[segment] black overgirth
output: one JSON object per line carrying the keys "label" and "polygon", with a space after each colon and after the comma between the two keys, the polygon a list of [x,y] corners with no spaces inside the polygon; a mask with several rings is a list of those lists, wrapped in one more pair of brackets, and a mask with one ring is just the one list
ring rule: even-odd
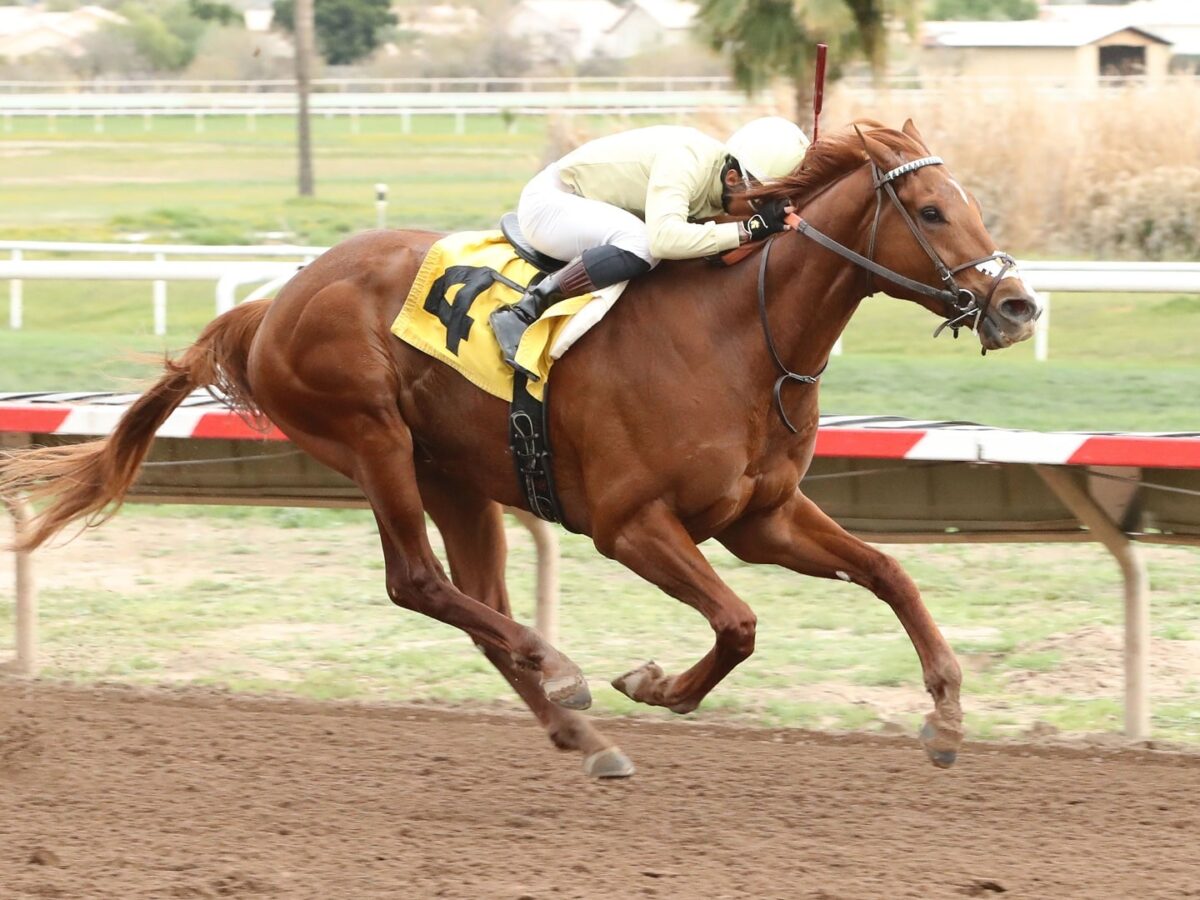
{"label": "black overgirth", "polygon": [[515,465],[518,482],[530,511],[543,520],[561,524],[569,530],[575,531],[565,522],[553,475],[553,459],[549,436],[548,404],[549,400],[549,383],[543,383],[542,401],[538,400],[529,393],[527,375],[515,371],[509,419],[509,442]]}

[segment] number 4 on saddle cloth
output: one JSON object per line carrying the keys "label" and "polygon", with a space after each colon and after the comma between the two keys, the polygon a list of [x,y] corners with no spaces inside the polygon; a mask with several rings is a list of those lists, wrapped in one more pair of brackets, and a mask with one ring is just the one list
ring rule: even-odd
{"label": "number 4 on saddle cloth", "polygon": [[[546,412],[547,380],[552,363],[563,355],[577,339],[601,319],[623,291],[626,282],[555,304],[524,332],[515,358],[518,364],[537,379],[518,374],[503,361],[501,350],[488,321],[492,312],[501,305],[510,305],[521,299],[527,285],[544,271],[517,252],[501,231],[454,233],[433,244],[391,329],[400,339],[452,367],[479,388],[510,403],[509,435],[518,481],[531,511],[547,521],[563,522],[554,482]],[[501,225],[521,244],[519,232],[509,230],[516,224],[506,216]],[[535,259],[537,255],[522,245],[522,252]]]}
{"label": "number 4 on saddle cloth", "polygon": [[[391,329],[399,338],[450,366],[481,389],[503,400],[514,400],[514,371],[503,362],[500,349],[488,322],[491,312],[500,306],[519,301],[527,285],[541,274],[541,269],[521,257],[500,231],[454,233],[433,244]],[[557,303],[524,333],[515,360],[539,380],[529,380],[527,391],[541,402],[551,366],[584,333],[603,317],[624,290],[625,283]]]}

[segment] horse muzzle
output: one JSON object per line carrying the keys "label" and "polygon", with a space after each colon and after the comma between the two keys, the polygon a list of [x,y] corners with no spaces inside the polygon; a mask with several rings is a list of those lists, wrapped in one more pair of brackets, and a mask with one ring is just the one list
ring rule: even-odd
{"label": "horse muzzle", "polygon": [[1001,349],[1026,340],[1033,336],[1037,320],[1042,314],[1043,306],[1032,292],[1022,292],[1006,297],[993,299],[978,326],[980,344],[987,350]]}

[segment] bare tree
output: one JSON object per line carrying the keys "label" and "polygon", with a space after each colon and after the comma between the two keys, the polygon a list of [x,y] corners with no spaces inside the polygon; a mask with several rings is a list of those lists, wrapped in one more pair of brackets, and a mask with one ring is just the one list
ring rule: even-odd
{"label": "bare tree", "polygon": [[298,99],[297,124],[299,170],[298,177],[298,192],[300,196],[313,196],[314,192],[309,101],[311,74],[314,40],[314,15],[313,0],[295,0],[294,38],[295,66]]}

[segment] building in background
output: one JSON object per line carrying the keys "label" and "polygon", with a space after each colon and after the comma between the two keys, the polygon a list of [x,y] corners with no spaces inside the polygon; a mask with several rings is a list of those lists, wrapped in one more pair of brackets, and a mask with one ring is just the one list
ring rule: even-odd
{"label": "building in background", "polygon": [[87,52],[86,39],[106,25],[127,23],[126,18],[103,7],[88,5],[69,11],[50,11],[43,5],[0,6],[0,59],[15,61],[43,53],[76,58],[81,57]]}
{"label": "building in background", "polygon": [[1098,84],[1102,76],[1138,76],[1154,82],[1166,76],[1171,55],[1171,41],[1122,19],[1090,15],[1068,20],[925,22],[923,33],[921,67],[923,74],[996,80],[1029,78],[1054,82],[1065,86],[1082,87]]}
{"label": "building in background", "polygon": [[607,31],[620,19],[624,10],[607,0],[520,0],[508,15],[505,27],[506,34],[515,41],[519,41],[530,60],[536,64],[571,65],[588,59],[597,54]]}
{"label": "building in background", "polygon": [[392,11],[396,15],[399,29],[424,36],[443,37],[455,37],[475,31],[481,26],[481,17],[479,10],[470,6],[444,3],[432,5],[393,7]]}
{"label": "building in background", "polygon": [[607,57],[619,59],[631,57],[657,49],[682,45],[690,40],[698,9],[697,4],[683,0],[632,0],[624,8],[622,13],[604,36],[600,48]]}
{"label": "building in background", "polygon": [[1108,22],[1117,26],[1135,26],[1171,42],[1170,72],[1200,74],[1200,0],[1136,0],[1120,6],[1074,5],[1057,5],[1043,7],[1042,18],[1049,21],[1076,22]]}

